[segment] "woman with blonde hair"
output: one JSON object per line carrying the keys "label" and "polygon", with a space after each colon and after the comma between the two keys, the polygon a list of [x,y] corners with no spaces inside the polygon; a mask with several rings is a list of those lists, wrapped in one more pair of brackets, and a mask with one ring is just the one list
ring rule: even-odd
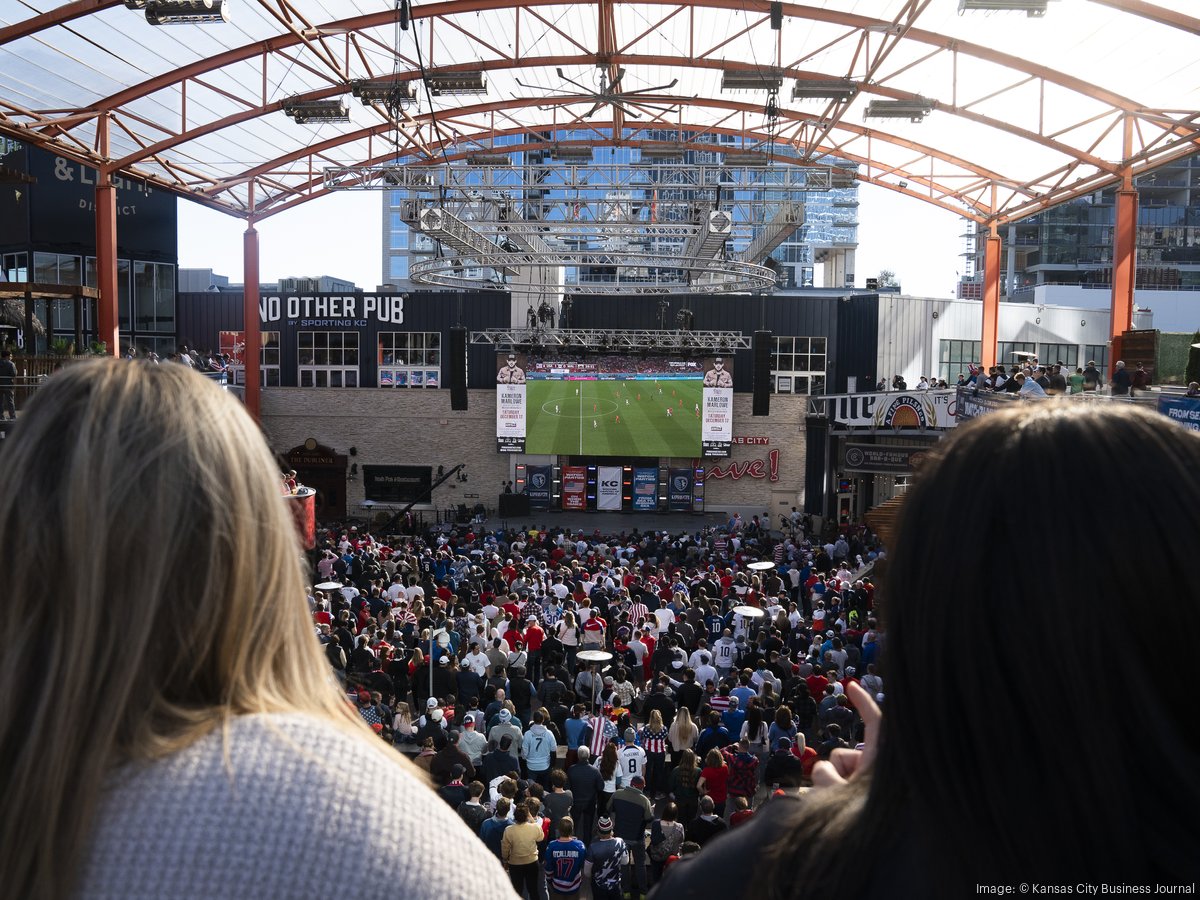
{"label": "woman with blonde hair", "polygon": [[668,736],[672,754],[672,762],[677,764],[683,752],[694,748],[699,736],[699,730],[693,721],[689,710],[685,707],[680,706],[668,731]]}
{"label": "woman with blonde hair", "polygon": [[[5,582],[0,609],[11,639],[0,661],[0,690],[11,699],[0,711],[0,864],[6,895],[24,897],[328,896],[347,891],[357,897],[456,895],[512,898],[496,861],[476,852],[460,819],[376,736],[339,692],[311,630],[300,544],[261,431],[234,399],[189,369],[108,360],[76,364],[57,373],[36,394],[4,445],[0,470],[0,545],[5,548]],[[49,554],[53,552],[57,615],[33,621],[26,604],[47,592]],[[440,846],[461,845],[462,861],[449,870],[427,851],[432,833]],[[363,853],[338,859],[311,848],[352,841]]]}

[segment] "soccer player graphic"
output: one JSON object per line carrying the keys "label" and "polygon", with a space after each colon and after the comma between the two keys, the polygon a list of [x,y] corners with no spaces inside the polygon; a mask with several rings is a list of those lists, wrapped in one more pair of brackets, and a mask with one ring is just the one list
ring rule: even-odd
{"label": "soccer player graphic", "polygon": [[618,413],[615,417],[615,423],[613,424],[620,424],[620,417]]}
{"label": "soccer player graphic", "polygon": [[630,405],[630,401],[629,398],[625,398],[625,405]]}
{"label": "soccer player graphic", "polygon": [[593,427],[594,429],[598,428],[598,421],[594,419],[593,422]]}
{"label": "soccer player graphic", "polygon": [[703,380],[703,387],[721,387],[725,388],[732,387],[732,378],[729,372],[724,370],[723,359],[720,357],[715,357],[713,361],[713,368],[705,373]]}
{"label": "soccer player graphic", "polygon": [[554,412],[557,416],[560,412],[559,404],[556,403],[554,407]]}
{"label": "soccer player graphic", "polygon": [[497,375],[497,383],[504,384],[526,384],[526,379],[525,372],[517,364],[517,359],[515,354],[510,353],[507,358],[507,365],[499,369]]}
{"label": "soccer player graphic", "polygon": [[673,417],[673,408],[667,405],[666,409],[666,413],[667,417]]}

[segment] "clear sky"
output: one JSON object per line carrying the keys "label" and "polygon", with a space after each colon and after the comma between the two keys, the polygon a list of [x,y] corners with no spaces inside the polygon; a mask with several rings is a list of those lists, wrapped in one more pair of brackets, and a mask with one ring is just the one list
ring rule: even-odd
{"label": "clear sky", "polygon": [[[260,281],[267,282],[290,276],[332,276],[349,279],[365,290],[373,290],[382,280],[381,198],[379,192],[339,192],[314,200],[260,223]],[[886,268],[895,272],[905,293],[920,296],[953,297],[961,262],[963,219],[931,204],[871,185],[860,186],[858,247],[855,271],[857,287]],[[246,226],[242,221],[188,201],[179,201],[179,266],[186,268],[210,268],[234,282],[242,282],[242,237]]]}

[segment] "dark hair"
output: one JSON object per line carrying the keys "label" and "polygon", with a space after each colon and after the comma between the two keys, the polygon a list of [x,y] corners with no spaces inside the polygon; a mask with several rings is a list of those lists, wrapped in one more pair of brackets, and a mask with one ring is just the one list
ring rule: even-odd
{"label": "dark hair", "polygon": [[[902,505],[886,576],[888,702],[872,774],[812,799],[783,823],[758,872],[762,898],[863,894],[880,887],[864,859],[905,860],[901,870],[915,875],[936,864],[943,895],[960,896],[978,882],[1023,880],[1068,883],[1063,879],[1193,881],[1200,871],[1195,810],[1200,801],[1200,745],[1192,728],[1193,688],[1183,679],[1163,679],[1157,661],[1190,659],[1200,618],[1200,585],[1181,543],[1200,533],[1200,436],[1156,414],[1123,403],[1078,405],[1048,400],[986,415],[962,427],[932,450]],[[1006,553],[980,535],[964,535],[964,524],[1020,535],[1036,509],[1068,515],[1079,526],[1053,533],[1053,554]],[[1030,621],[1049,634],[1071,628],[1070,638],[1055,642],[1054,692],[1063,702],[1048,702],[1042,643],[1029,641]],[[1170,628],[1128,627],[1143,607],[1147,572],[1154,572],[1157,614]],[[945,547],[954,547],[954,584],[946,586]],[[1153,761],[1148,761],[1138,735],[1154,735]],[[889,889],[911,894],[919,886],[888,881]]]}

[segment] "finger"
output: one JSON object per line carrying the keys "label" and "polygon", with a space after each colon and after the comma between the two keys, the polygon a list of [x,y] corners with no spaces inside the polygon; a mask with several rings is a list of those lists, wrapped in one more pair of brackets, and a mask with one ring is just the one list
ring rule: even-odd
{"label": "finger", "polygon": [[811,777],[814,789],[822,789],[846,784],[846,779],[842,777],[831,763],[827,761],[819,761],[813,765]]}
{"label": "finger", "polygon": [[847,688],[849,699],[862,718],[864,726],[864,752],[866,756],[864,763],[868,769],[872,763],[877,752],[880,727],[882,719],[882,712],[869,692],[857,682],[851,682]]}
{"label": "finger", "polygon": [[829,762],[842,777],[848,780],[852,780],[858,772],[862,770],[865,756],[864,751],[849,749],[839,748],[832,751]]}

